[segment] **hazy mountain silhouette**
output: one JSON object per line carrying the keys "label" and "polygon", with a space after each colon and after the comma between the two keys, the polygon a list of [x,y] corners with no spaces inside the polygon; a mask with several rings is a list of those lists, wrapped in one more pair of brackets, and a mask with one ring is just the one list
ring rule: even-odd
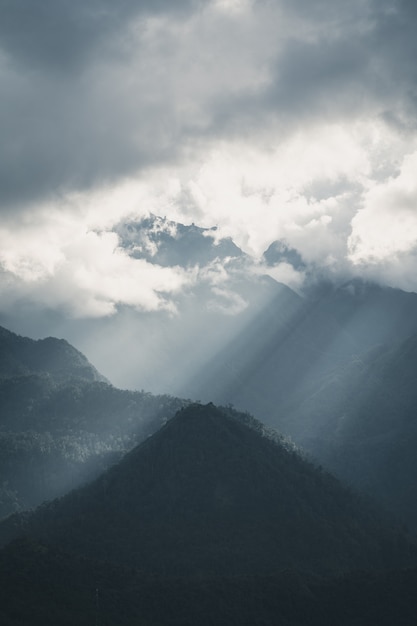
{"label": "hazy mountain silhouette", "polygon": [[299,297],[287,287],[277,286],[276,296],[268,302],[237,336],[230,341],[184,388],[183,394],[220,403],[232,403],[240,408],[248,410],[275,427],[282,428],[285,418],[285,428],[289,423],[291,410],[314,393],[325,377],[359,357],[376,345],[404,340],[417,330],[417,295],[354,280],[338,288],[328,284],[317,285],[306,297]]}
{"label": "hazy mountain silhouette", "polygon": [[234,338],[199,372],[189,382],[182,391],[182,395],[187,395],[224,404],[231,403],[240,409],[247,410],[274,426],[279,426],[279,416],[293,403],[297,404],[301,398],[310,393],[325,375],[352,358],[361,349],[354,336],[348,333],[331,312],[324,309],[321,303],[301,297],[284,285],[275,284],[275,295],[244,328],[238,335]]}
{"label": "hazy mountain silhouette", "polygon": [[362,352],[377,345],[402,341],[417,332],[417,294],[364,281],[355,278],[339,287],[328,284],[319,285],[310,290],[309,298],[315,305],[317,309],[333,316],[338,322],[354,339]]}
{"label": "hazy mountain silhouette", "polygon": [[287,418],[287,429],[298,433],[298,441],[322,460],[329,467],[345,480],[376,498],[417,530],[417,464],[415,452],[417,448],[417,424],[416,419],[417,397],[416,375],[417,367],[417,334],[394,346],[380,346],[346,366],[343,371],[337,370],[317,389],[315,394],[302,402]]}
{"label": "hazy mountain silhouette", "polygon": [[57,547],[88,557],[136,567],[145,572],[167,576],[204,577],[238,575],[267,575],[289,567],[319,573],[345,571],[357,568],[384,568],[412,563],[416,552],[399,532],[386,529],[372,510],[331,476],[318,470],[284,445],[264,435],[259,424],[239,420],[238,414],[209,405],[191,405],[182,410],[161,429],[93,483],[39,509],[30,515],[13,516],[0,524],[0,532],[3,543],[23,532]]}
{"label": "hazy mountain silhouette", "polygon": [[70,378],[76,378],[91,381],[109,382],[89,362],[84,355],[64,340],[51,337],[36,341],[29,338],[20,336],[0,326],[0,379],[32,374],[38,374],[46,375],[56,382],[66,381]]}
{"label": "hazy mountain silhouette", "polygon": [[415,451],[417,443],[417,425],[416,421],[417,395],[415,381],[417,362],[417,295],[354,280],[338,289],[330,287],[312,295],[318,315],[332,316],[352,339],[357,347],[355,354],[344,362],[336,364],[316,377],[311,384],[303,387],[297,383],[296,393],[284,395],[277,399],[276,412],[269,420],[275,427],[286,433],[344,480],[370,495],[409,524],[413,529],[417,529],[417,465],[415,461]]}

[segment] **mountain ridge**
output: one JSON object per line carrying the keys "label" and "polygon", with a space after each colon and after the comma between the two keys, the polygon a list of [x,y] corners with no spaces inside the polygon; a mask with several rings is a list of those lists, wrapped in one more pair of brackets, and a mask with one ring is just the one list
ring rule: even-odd
{"label": "mountain ridge", "polygon": [[56,382],[60,382],[71,377],[100,382],[109,382],[88,360],[84,355],[65,340],[52,337],[35,340],[17,334],[0,326],[0,378],[36,374],[42,374],[50,376]]}

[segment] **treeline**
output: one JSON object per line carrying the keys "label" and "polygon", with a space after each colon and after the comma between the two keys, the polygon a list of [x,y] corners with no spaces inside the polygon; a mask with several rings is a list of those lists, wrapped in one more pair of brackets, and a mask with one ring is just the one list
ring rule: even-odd
{"label": "treeline", "polygon": [[156,396],[149,393],[120,390],[106,383],[73,378],[66,382],[56,382],[47,374],[30,374],[0,379],[0,517],[37,505],[44,501],[58,496],[97,476],[129,450],[157,430],[183,405],[183,401],[168,395]]}

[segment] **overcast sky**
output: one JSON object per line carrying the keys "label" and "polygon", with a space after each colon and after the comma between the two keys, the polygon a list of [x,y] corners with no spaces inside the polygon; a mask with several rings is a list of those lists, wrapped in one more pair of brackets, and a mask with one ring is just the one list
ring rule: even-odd
{"label": "overcast sky", "polygon": [[217,226],[216,237],[230,237],[253,260],[252,271],[265,271],[299,289],[306,273],[283,264],[264,269],[261,254],[278,239],[299,252],[306,266],[336,280],[356,274],[417,292],[417,3],[411,0],[191,0],[0,0],[0,308],[10,314],[23,300],[76,317],[112,315],[121,304],[143,311],[174,310],[175,295],[200,280],[199,267],[167,267],[128,255],[114,229],[120,223],[153,213],[175,221],[207,227]]}

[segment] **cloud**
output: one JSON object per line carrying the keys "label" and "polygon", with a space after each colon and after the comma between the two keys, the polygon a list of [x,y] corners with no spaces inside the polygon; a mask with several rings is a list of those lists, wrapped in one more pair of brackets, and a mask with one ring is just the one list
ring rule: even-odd
{"label": "cloud", "polygon": [[364,206],[355,216],[352,222],[352,233],[348,242],[350,259],[363,272],[371,277],[411,290],[417,290],[416,268],[417,248],[417,184],[415,175],[417,164],[417,151],[405,157],[398,174],[372,187],[364,196]]}
{"label": "cloud", "polygon": [[195,280],[195,273],[191,270],[186,271],[178,267],[167,268],[151,264],[142,259],[133,259],[120,247],[117,234],[109,232],[95,232],[87,230],[68,215],[62,218],[58,224],[52,223],[47,215],[42,223],[26,225],[12,234],[6,229],[0,229],[0,265],[2,269],[0,285],[3,311],[13,309],[20,300],[35,300],[38,306],[64,311],[72,317],[98,317],[114,314],[119,306],[128,305],[140,311],[153,311],[164,310],[175,313],[175,294]]}
{"label": "cloud", "polygon": [[105,50],[114,45],[114,39],[122,33],[133,19],[160,13],[178,13],[197,5],[193,0],[180,0],[174,3],[164,0],[122,0],[116,4],[108,0],[92,0],[87,4],[79,0],[15,0],[13,3],[2,1],[2,18],[0,28],[1,47],[15,62],[43,71],[47,70],[68,72],[80,68],[98,47]]}
{"label": "cloud", "polygon": [[[302,253],[306,260],[318,262],[331,251],[343,255],[350,230],[350,222],[357,209],[356,198],[373,169],[369,149],[369,133],[365,127],[351,127],[334,124],[324,124],[295,134],[267,152],[256,146],[249,147],[244,143],[223,143],[222,148],[212,152],[205,163],[193,173],[193,177],[179,180],[167,190],[166,204],[177,220],[194,218],[207,226],[214,224],[218,226],[218,236],[230,236],[245,252],[259,258],[273,241],[283,239]],[[330,194],[314,191],[313,183],[318,181],[322,189],[331,189]],[[183,211],[184,190],[192,200]]]}
{"label": "cloud", "polygon": [[267,265],[260,265],[257,269],[258,273],[260,274],[269,276],[279,283],[282,283],[288,286],[293,290],[298,291],[302,289],[306,276],[305,272],[302,270],[294,268],[294,266],[286,262],[281,262],[273,266]]}
{"label": "cloud", "polygon": [[371,188],[365,195],[363,208],[357,213],[352,222],[352,233],[349,243],[351,257],[354,262],[377,262],[398,253],[405,253],[415,249],[417,245],[417,181],[415,176],[417,165],[417,152],[405,158],[399,174]]}
{"label": "cloud", "polygon": [[0,107],[0,117],[4,131],[0,148],[0,197],[2,210],[17,211],[22,204],[57,193],[66,193],[120,180],[125,177],[180,158],[210,125],[211,111],[216,94],[250,88],[259,83],[258,66],[249,49],[242,54],[245,46],[256,43],[256,33],[252,31],[248,19],[231,20],[228,15],[210,8],[201,9],[198,2],[121,3],[97,2],[92,5],[78,2],[27,2],[7,3],[0,42],[0,79],[5,96]]}
{"label": "cloud", "polygon": [[[137,219],[151,212],[187,224],[218,228],[216,238],[231,237],[253,260],[253,268],[262,267],[262,254],[274,240],[282,240],[300,254],[306,265],[336,278],[372,266],[374,275],[401,283],[401,267],[410,277],[413,264],[414,192],[409,190],[416,140],[416,9],[411,0],[354,0],[348,3],[337,0],[240,0],[132,2],[45,0],[3,2],[0,30],[0,121],[3,131],[0,146],[0,185],[2,289],[12,303],[22,296],[70,310],[77,315],[108,315],[122,304],[147,310],[174,309],[176,294],[193,281],[206,279],[180,267],[163,267],[129,256],[111,230],[122,220]],[[299,286],[304,275],[284,263],[270,270],[278,278]],[[396,258],[397,270],[388,261],[389,256]],[[392,228],[392,239],[388,242],[385,231]]]}
{"label": "cloud", "polygon": [[[357,108],[351,101],[363,101],[371,83],[363,71],[373,36],[362,26],[369,21],[367,3],[353,3],[350,10],[356,18],[348,21],[343,3],[337,2],[340,20],[327,2],[320,14],[300,5],[297,13],[283,2],[268,3],[124,2],[116,4],[102,0],[87,4],[78,2],[31,2],[20,0],[6,5],[0,33],[1,50],[0,78],[5,96],[0,109],[4,134],[0,151],[2,208],[26,201],[53,193],[86,189],[161,165],[204,155],[211,142],[238,135],[252,142],[263,136],[279,141],[281,135],[313,117],[328,115],[331,107],[333,118]],[[359,33],[362,42],[359,46],[354,35]]]}

